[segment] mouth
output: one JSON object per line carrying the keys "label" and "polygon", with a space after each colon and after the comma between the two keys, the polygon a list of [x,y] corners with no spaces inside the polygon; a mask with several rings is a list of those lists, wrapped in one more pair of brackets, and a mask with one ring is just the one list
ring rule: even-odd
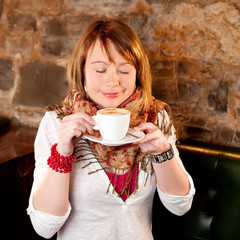
{"label": "mouth", "polygon": [[120,94],[120,92],[106,93],[108,92],[102,92],[103,95],[108,98],[115,98],[119,96]]}

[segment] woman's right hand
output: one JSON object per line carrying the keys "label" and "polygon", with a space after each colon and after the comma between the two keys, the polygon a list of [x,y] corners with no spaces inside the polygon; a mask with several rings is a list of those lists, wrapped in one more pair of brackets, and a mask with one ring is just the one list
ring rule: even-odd
{"label": "woman's right hand", "polygon": [[90,116],[83,112],[78,112],[64,117],[60,124],[59,131],[59,139],[57,147],[57,150],[61,155],[68,156],[72,155],[76,141],[83,136],[84,133],[87,132],[90,134],[94,133],[92,128],[95,124],[95,120]]}

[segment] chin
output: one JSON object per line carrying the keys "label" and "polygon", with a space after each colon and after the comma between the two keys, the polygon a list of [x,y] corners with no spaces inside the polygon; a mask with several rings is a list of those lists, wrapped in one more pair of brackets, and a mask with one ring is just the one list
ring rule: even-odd
{"label": "chin", "polygon": [[116,105],[110,104],[106,104],[104,105],[100,105],[104,108],[116,108],[121,104]]}
{"label": "chin", "polygon": [[99,104],[105,108],[116,108],[123,102],[118,102],[120,101],[116,102],[106,102],[103,104]]}

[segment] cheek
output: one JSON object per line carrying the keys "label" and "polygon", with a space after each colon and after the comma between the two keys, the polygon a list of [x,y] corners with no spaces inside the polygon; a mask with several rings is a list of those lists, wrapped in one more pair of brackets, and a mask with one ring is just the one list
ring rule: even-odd
{"label": "cheek", "polygon": [[136,82],[136,78],[134,75],[128,78],[124,78],[126,79],[122,80],[121,85],[130,90],[130,89],[134,89],[135,87]]}
{"label": "cheek", "polygon": [[101,79],[96,74],[92,73],[88,73],[87,75],[86,73],[85,79],[85,83],[88,89],[92,89],[97,88],[100,86],[101,86]]}

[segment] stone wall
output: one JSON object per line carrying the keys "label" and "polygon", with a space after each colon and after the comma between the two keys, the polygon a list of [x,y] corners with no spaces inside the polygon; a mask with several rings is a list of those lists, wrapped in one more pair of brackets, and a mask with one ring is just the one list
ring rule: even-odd
{"label": "stone wall", "polygon": [[216,1],[212,0],[182,0],[91,0],[0,0],[0,115],[11,117],[14,122],[37,127],[48,103],[61,103],[69,88],[65,73],[67,60],[84,28],[92,20],[102,16],[112,16],[120,19],[129,24],[139,36],[149,56],[153,77],[153,92],[156,97],[169,103],[172,108],[173,117],[180,139],[190,139],[213,143],[240,147],[240,137],[240,5],[239,0]]}

